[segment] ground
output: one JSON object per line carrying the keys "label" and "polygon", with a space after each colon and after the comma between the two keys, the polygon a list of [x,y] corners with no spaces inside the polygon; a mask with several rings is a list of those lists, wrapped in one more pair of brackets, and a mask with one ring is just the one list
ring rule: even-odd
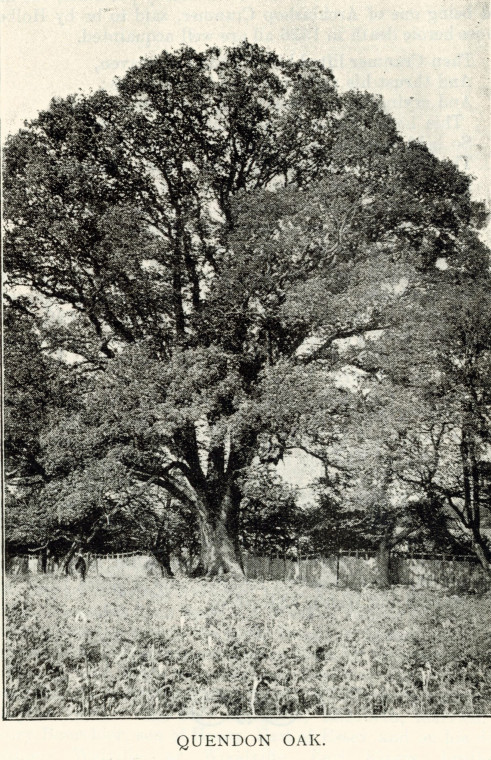
{"label": "ground", "polygon": [[211,583],[195,580],[144,580],[89,579],[84,583],[67,578],[35,577],[27,580],[7,579],[5,590],[6,612],[6,696],[8,717],[103,716],[153,716],[489,714],[491,710],[491,596],[458,596],[399,587],[386,592],[368,588],[361,592],[332,588],[313,588],[279,582]]}

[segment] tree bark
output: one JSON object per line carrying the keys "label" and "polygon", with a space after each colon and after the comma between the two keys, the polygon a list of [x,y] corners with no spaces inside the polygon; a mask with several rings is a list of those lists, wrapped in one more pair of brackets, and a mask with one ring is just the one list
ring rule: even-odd
{"label": "tree bark", "polygon": [[59,575],[68,575],[69,571],[69,565],[76,553],[80,550],[82,542],[81,538],[76,538],[73,542],[69,550],[63,559],[60,565],[59,570]]}
{"label": "tree bark", "polygon": [[488,581],[491,581],[491,564],[489,556],[489,551],[485,543],[482,538],[479,532],[478,534],[473,536],[473,550],[482,567]]}
{"label": "tree bark", "polygon": [[170,554],[166,551],[160,551],[155,549],[151,552],[158,563],[162,573],[162,576],[166,578],[173,578],[174,574],[171,567],[170,560]]}
{"label": "tree bark", "polygon": [[228,483],[218,509],[213,509],[213,505],[200,504],[199,511],[199,522],[201,545],[201,556],[200,561],[201,569],[207,578],[213,578],[219,576],[224,576],[238,580],[244,579],[244,574],[238,539],[238,514],[239,500],[238,495],[234,493],[233,485]]}
{"label": "tree bark", "polygon": [[472,534],[472,548],[485,573],[486,577],[491,581],[491,558],[489,548],[486,541],[483,537],[481,529],[481,493],[480,472],[475,433],[472,426],[472,412],[468,409],[466,423],[462,428],[461,449],[462,468],[464,489],[464,513],[467,524]]}
{"label": "tree bark", "polygon": [[390,587],[391,583],[390,554],[390,550],[391,548],[389,538],[385,535],[379,544],[377,556],[378,582],[379,588],[386,589]]}

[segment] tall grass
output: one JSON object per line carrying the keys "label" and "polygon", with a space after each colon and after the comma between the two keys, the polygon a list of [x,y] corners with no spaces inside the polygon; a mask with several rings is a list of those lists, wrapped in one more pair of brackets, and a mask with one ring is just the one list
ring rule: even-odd
{"label": "tall grass", "polygon": [[491,713],[491,597],[445,596],[433,592],[399,588],[387,592],[313,588],[276,582],[251,582],[240,584],[217,584],[192,581],[89,579],[84,585],[65,578],[40,577],[29,580],[8,579],[6,586],[6,705],[9,718],[76,716],[160,716],[472,714]]}

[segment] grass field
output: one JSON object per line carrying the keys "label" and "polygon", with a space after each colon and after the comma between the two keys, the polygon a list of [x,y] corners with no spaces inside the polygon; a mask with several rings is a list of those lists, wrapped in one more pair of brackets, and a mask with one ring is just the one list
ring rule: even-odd
{"label": "grass field", "polygon": [[6,579],[6,700],[8,717],[155,716],[445,714],[491,714],[491,597],[451,596],[397,587],[388,592],[315,588],[278,582],[214,583],[186,580],[88,580],[85,584],[66,578],[38,577],[28,580]]}

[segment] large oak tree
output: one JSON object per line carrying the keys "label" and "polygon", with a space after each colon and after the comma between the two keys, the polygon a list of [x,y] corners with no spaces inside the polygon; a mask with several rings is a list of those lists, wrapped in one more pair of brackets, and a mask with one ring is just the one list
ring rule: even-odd
{"label": "large oak tree", "polygon": [[12,294],[20,286],[65,309],[66,328],[53,333],[53,347],[74,353],[90,375],[80,408],[54,420],[46,437],[46,466],[54,479],[72,477],[106,456],[124,466],[128,478],[158,486],[194,513],[200,533],[202,569],[210,575],[223,571],[242,575],[238,542],[241,481],[252,461],[275,462],[290,445],[301,445],[316,414],[322,409],[322,432],[329,437],[329,420],[337,420],[347,402],[328,374],[339,365],[338,341],[379,329],[389,330],[398,318],[396,284],[405,276],[421,283],[439,259],[461,257],[461,234],[473,235],[481,210],[470,200],[469,179],[448,161],[438,161],[421,143],[405,143],[379,99],[363,92],[338,93],[331,71],[311,60],[291,62],[248,42],[236,47],[199,53],[188,47],[141,62],[120,79],[116,96],[101,92],[53,101],[49,109],[8,140],[5,153],[5,194],[7,225],[5,264]]}

